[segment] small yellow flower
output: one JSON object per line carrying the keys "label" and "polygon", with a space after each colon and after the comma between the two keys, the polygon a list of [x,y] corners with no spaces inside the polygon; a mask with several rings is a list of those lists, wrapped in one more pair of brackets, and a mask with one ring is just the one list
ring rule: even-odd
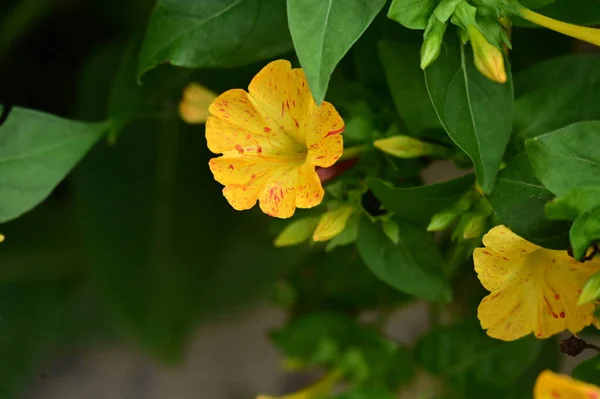
{"label": "small yellow flower", "polygon": [[556,374],[549,370],[545,370],[539,375],[534,388],[534,399],[600,399],[600,388],[596,386],[576,380],[566,375]]}
{"label": "small yellow flower", "polygon": [[546,338],[567,329],[576,334],[594,321],[594,305],[589,303],[581,306],[577,304],[580,293],[588,278],[600,269],[600,258],[581,264],[568,255],[566,251],[544,249],[521,238],[504,226],[496,226],[483,237],[483,242],[486,248],[477,248],[473,253],[475,269],[482,284],[491,293],[482,300],[478,310],[478,315],[482,328],[487,330],[489,336],[507,341],[515,340],[532,332],[538,338]]}
{"label": "small yellow flower", "polygon": [[507,75],[505,69],[503,53],[496,47],[487,41],[485,37],[475,25],[468,25],[468,32],[473,50],[475,66],[481,73],[489,79],[499,83],[505,83],[507,80]]}
{"label": "small yellow flower", "polygon": [[340,234],[344,229],[350,216],[351,216],[355,209],[351,206],[344,206],[325,213],[321,218],[313,234],[313,241],[326,241]]}
{"label": "small yellow flower", "polygon": [[316,105],[309,90],[304,73],[301,69],[292,69],[289,61],[277,60],[264,67],[251,81],[248,92],[241,89],[232,89],[219,96],[209,107],[210,114],[206,126],[206,137],[209,149],[214,153],[224,155],[213,159],[208,163],[216,181],[224,185],[223,194],[235,210],[251,209],[259,200],[261,210],[271,216],[287,219],[293,215],[296,208],[310,208],[322,203],[324,191],[314,167],[331,167],[343,154],[343,141],[340,133],[345,129],[343,121],[333,106],[325,101],[320,107]]}
{"label": "small yellow flower", "polygon": [[214,93],[199,84],[191,83],[184,90],[182,99],[179,105],[179,110],[181,118],[186,122],[192,124],[198,124],[205,123],[209,115],[209,105],[213,102],[216,97]]}

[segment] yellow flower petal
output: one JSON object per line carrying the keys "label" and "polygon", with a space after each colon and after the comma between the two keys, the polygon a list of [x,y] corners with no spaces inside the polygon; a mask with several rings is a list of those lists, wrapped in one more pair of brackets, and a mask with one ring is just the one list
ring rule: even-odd
{"label": "yellow flower petal", "polygon": [[184,89],[183,96],[179,106],[180,116],[187,123],[194,124],[205,123],[209,115],[208,108],[212,101],[216,98],[216,94],[196,83],[191,83]]}
{"label": "yellow flower petal", "polygon": [[579,295],[588,278],[600,269],[600,260],[596,259],[585,263],[579,263],[569,256],[566,251],[557,251],[541,248],[517,236],[504,226],[497,226],[485,235],[483,241],[487,248],[479,248],[474,251],[474,259],[475,269],[482,284],[491,293],[482,300],[478,310],[478,316],[482,326],[489,336],[507,341],[517,339],[533,332],[537,338],[546,338],[565,330],[577,333],[594,321],[594,304],[577,305]]}
{"label": "yellow flower petal", "polygon": [[600,388],[594,385],[588,384],[574,379],[566,375],[557,374],[549,370],[545,370],[539,375],[534,388],[534,399],[600,399]]}
{"label": "yellow flower petal", "polygon": [[343,154],[343,141],[340,134],[344,127],[343,121],[333,106],[326,102],[317,107],[310,93],[303,70],[293,69],[288,61],[280,60],[269,64],[255,76],[249,86],[249,92],[239,89],[229,90],[217,98],[209,108],[211,114],[206,125],[207,146],[213,152],[224,156],[210,160],[210,167],[217,181],[225,186],[223,193],[232,206],[238,210],[250,209],[259,200],[262,211],[274,217],[286,218],[293,215],[296,207],[311,208],[322,202],[324,192],[319,178],[315,171],[315,166],[332,166]]}
{"label": "yellow flower petal", "polygon": [[344,229],[349,218],[355,209],[350,206],[342,206],[342,207],[326,213],[322,216],[314,232],[313,237],[313,241],[326,241],[340,234]]}

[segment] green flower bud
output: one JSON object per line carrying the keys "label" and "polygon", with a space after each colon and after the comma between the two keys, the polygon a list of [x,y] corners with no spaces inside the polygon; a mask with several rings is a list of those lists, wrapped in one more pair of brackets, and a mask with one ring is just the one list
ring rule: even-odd
{"label": "green flower bud", "polygon": [[319,218],[316,218],[305,218],[294,221],[284,228],[282,232],[277,237],[274,242],[274,247],[282,247],[296,245],[308,240],[312,235],[319,222]]}
{"label": "green flower bud", "polygon": [[447,26],[447,22],[443,22],[438,19],[435,14],[430,16],[427,28],[424,34],[424,40],[421,49],[421,58],[420,65],[422,69],[425,69],[437,59],[440,53],[444,35]]}
{"label": "green flower bud", "polygon": [[598,272],[591,276],[586,283],[582,291],[578,300],[578,305],[583,305],[593,301],[600,297],[600,272]]}
{"label": "green flower bud", "polygon": [[455,222],[459,215],[453,210],[446,210],[433,215],[428,226],[427,227],[427,231],[432,232],[436,232],[445,230],[450,227],[451,224]]}
{"label": "green flower bud", "polygon": [[463,231],[463,238],[466,240],[478,237],[484,234],[485,228],[485,223],[488,215],[480,214],[476,214],[470,218],[465,225]]}

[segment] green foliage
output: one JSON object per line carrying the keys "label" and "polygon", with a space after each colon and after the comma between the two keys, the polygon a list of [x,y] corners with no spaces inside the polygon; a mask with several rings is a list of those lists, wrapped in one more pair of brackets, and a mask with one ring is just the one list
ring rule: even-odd
{"label": "green foliage", "polygon": [[183,67],[229,67],[243,65],[273,57],[291,50],[291,41],[286,24],[285,3],[279,0],[216,0],[196,2],[190,2],[186,0],[159,0],[152,13],[140,55],[138,70],[139,77],[149,70],[164,62]]}
{"label": "green foliage", "polygon": [[600,71],[597,66],[600,61],[600,56],[592,54],[572,54],[556,58],[537,64],[521,73],[515,78],[515,116],[513,137],[518,140],[521,147],[524,140],[558,129],[575,122],[589,120],[600,119],[600,109],[594,105],[600,102]]}
{"label": "green foliage", "polygon": [[426,70],[426,81],[430,97],[439,118],[445,129],[458,146],[467,153],[473,162],[477,176],[478,183],[486,194],[490,194],[494,188],[499,166],[510,136],[513,113],[513,96],[511,79],[505,84],[495,83],[482,76],[474,67],[471,56],[461,44],[444,44],[440,58]]}
{"label": "green foliage", "polygon": [[583,361],[576,366],[572,373],[573,378],[592,384],[596,385],[600,385],[600,357],[598,355],[590,359]]}
{"label": "green foliage", "polygon": [[412,29],[425,29],[428,20],[437,2],[436,0],[393,0],[388,11],[388,18],[392,19],[406,27]]}
{"label": "green foliage", "polygon": [[[536,340],[532,334],[509,343],[487,336],[475,315],[485,290],[473,269],[472,253],[490,228],[501,223],[523,238],[546,249],[571,250],[574,258],[594,268],[599,260],[592,255],[600,242],[600,56],[546,30],[517,28],[511,37],[511,24],[529,27],[510,0],[109,0],[97,2],[14,0],[0,12],[0,85],[5,114],[0,116],[0,354],[0,398],[15,399],[36,383],[40,365],[61,351],[94,344],[130,345],[166,365],[182,362],[195,333],[208,323],[267,299],[285,311],[288,319],[270,335],[290,367],[341,377],[338,389],[321,399],[392,399],[410,389],[422,398],[530,398],[537,375],[544,369],[558,369],[562,358],[555,340]],[[344,154],[332,167],[316,169],[325,193],[322,203],[310,210],[298,209],[291,220],[274,220],[257,210],[238,212],[230,208],[207,163],[218,155],[207,151],[203,124],[186,126],[179,119],[183,88],[194,82],[219,95],[231,89],[245,89],[259,70],[277,56],[302,67],[317,105],[326,98],[344,119]],[[256,132],[250,109],[237,113],[238,101],[229,102],[236,139],[258,137],[276,148],[250,156],[236,147],[227,155],[278,166],[276,178],[301,176],[289,165],[318,159],[281,160],[285,149],[262,127]],[[596,0],[521,0],[523,5],[560,21],[600,24],[600,3]],[[343,230],[326,242],[314,242],[311,237],[322,214],[341,205],[353,210]],[[391,327],[412,321],[399,309],[429,322],[421,337],[397,339]],[[581,362],[572,376],[598,385],[598,359]],[[317,133],[327,117],[304,124],[314,113],[292,113],[301,135]],[[262,118],[279,122],[279,108],[268,110],[252,94],[244,106],[255,107]],[[248,165],[249,177],[231,164],[238,189],[264,177]],[[580,302],[598,297],[597,273],[583,289]],[[494,278],[487,265],[476,265],[481,280]],[[312,151],[321,143],[299,142],[298,150]],[[294,124],[274,123],[273,128],[288,131]]]}
{"label": "green foliage", "polygon": [[428,95],[423,74],[419,67],[419,58],[418,47],[407,43],[387,41],[379,42],[379,55],[385,70],[387,80],[397,111],[407,128],[409,133],[420,136],[429,130],[442,128],[438,120]]}
{"label": "green foliage", "polygon": [[0,222],[5,222],[13,219],[28,211],[43,201],[76,164],[100,138],[101,134],[108,129],[109,123],[85,123],[67,120],[41,112],[15,107],[10,113],[5,123],[0,126]]}
{"label": "green foliage", "polygon": [[442,270],[442,258],[428,233],[404,221],[397,221],[399,238],[397,243],[392,242],[385,234],[378,224],[373,223],[366,218],[361,221],[357,245],[359,252],[363,260],[377,277],[403,292],[432,301],[449,301],[451,297],[451,291]]}
{"label": "green foliage", "polygon": [[600,131],[600,121],[595,121],[576,123],[543,135],[527,140],[526,147],[531,164],[538,179],[554,194],[560,196],[566,195],[574,189],[589,186],[600,186],[600,143],[597,138]]}
{"label": "green foliage", "polygon": [[509,165],[500,172],[496,189],[489,199],[494,211],[500,222],[522,237],[536,244],[547,248],[566,249],[568,245],[568,233],[569,227],[568,223],[548,220],[544,211],[545,204],[554,197],[536,178],[525,153],[521,153],[511,161]]}
{"label": "green foliage", "polygon": [[394,188],[390,184],[380,180],[374,179],[368,179],[367,182],[370,188],[386,209],[394,213],[400,219],[412,222],[419,225],[427,225],[433,215],[447,208],[457,201],[473,186],[474,180],[472,174],[445,182],[421,186],[404,188],[402,187]]}
{"label": "green foliage", "polygon": [[341,371],[346,379],[362,389],[383,390],[394,390],[410,381],[414,371],[413,359],[407,349],[384,337],[371,328],[359,324],[351,318],[335,313],[313,313],[294,320],[278,330],[271,333],[271,339],[284,355],[304,366],[318,366]]}
{"label": "green foliage", "polygon": [[540,354],[542,343],[531,336],[512,342],[505,342],[489,339],[476,322],[469,321],[435,329],[420,340],[416,348],[416,361],[428,371],[443,378],[453,389],[473,397],[481,397],[508,391],[528,369]]}
{"label": "green foliage", "polygon": [[386,0],[365,1],[361,0],[332,0],[328,1],[316,0],[287,0],[289,26],[296,52],[307,77],[308,83],[317,104],[321,103],[325,97],[330,76],[338,63],[367,28],[385,4]]}

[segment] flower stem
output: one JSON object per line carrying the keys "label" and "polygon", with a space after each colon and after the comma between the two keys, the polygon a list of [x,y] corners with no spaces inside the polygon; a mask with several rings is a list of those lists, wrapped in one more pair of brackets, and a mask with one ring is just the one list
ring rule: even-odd
{"label": "flower stem", "polygon": [[600,46],[600,29],[585,27],[564,22],[550,18],[523,7],[521,6],[515,9],[522,18],[539,25],[574,38],[599,46]]}
{"label": "flower stem", "polygon": [[340,156],[339,161],[347,160],[357,158],[367,149],[367,145],[356,145],[358,146],[354,146],[346,148],[345,148],[343,153],[341,157]]}

